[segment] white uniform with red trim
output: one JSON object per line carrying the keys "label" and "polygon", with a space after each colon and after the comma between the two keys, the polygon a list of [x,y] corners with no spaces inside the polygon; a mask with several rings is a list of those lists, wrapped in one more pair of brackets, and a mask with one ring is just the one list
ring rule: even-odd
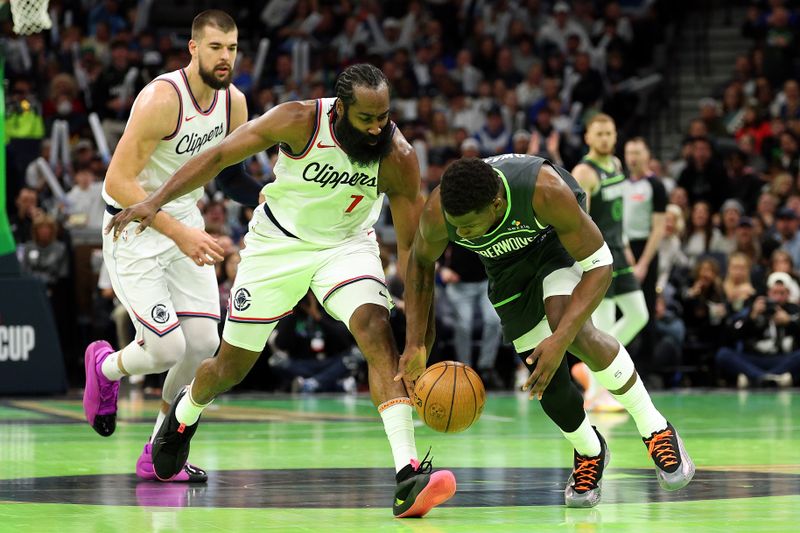
{"label": "white uniform with red trim", "polygon": [[331,120],[335,97],[316,100],[316,121],[314,131],[302,152],[292,155],[285,146],[281,146],[274,172],[277,180],[262,189],[267,201],[256,209],[250,224],[231,296],[223,337],[229,344],[253,351],[261,351],[278,320],[289,313],[310,288],[329,313],[349,326],[349,319],[357,307],[367,303],[390,307],[389,298],[373,226],[379,216],[384,196],[378,189],[379,162],[366,166],[353,164],[336,139]]}
{"label": "white uniform with red trim", "polygon": [[[173,241],[150,227],[138,235],[133,235],[138,223],[132,223],[125,228],[115,243],[110,235],[103,235],[103,253],[115,293],[128,311],[136,327],[138,340],[142,339],[144,328],[161,337],[178,327],[180,317],[205,317],[219,320],[220,314],[218,289],[214,266],[198,266],[178,249]],[[220,143],[230,130],[230,93],[228,89],[216,91],[212,102],[206,111],[200,108],[191,92],[185,73],[182,69],[158,76],[152,83],[169,83],[179,95],[180,106],[177,124],[172,134],[159,143],[137,179],[147,193],[154,191],[192,157]],[[204,228],[204,221],[196,203],[203,193],[203,189],[199,188],[163,206],[163,210],[189,227]],[[103,187],[103,198],[112,209],[121,207],[107,193]],[[107,211],[104,226],[112,217]]]}

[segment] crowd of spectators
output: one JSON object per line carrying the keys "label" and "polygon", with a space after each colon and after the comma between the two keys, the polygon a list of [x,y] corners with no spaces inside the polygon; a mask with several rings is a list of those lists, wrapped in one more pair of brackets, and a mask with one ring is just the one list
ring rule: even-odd
{"label": "crowd of spectators", "polygon": [[[541,155],[571,170],[584,153],[583,124],[599,110],[614,117],[622,140],[642,133],[642,97],[635,81],[654,72],[668,26],[681,23],[681,9],[672,1],[534,0],[272,0],[265,3],[220,3],[239,21],[240,47],[234,82],[246,95],[251,119],[284,101],[331,96],[336,74],[349,64],[366,61],[380,66],[392,84],[392,117],[418,152],[425,192],[436,186],[447,163],[459,157],[515,152]],[[704,99],[673,161],[651,161],[651,168],[670,190],[666,239],[662,242],[656,326],[676,347],[677,355],[651,369],[667,385],[681,383],[683,368],[704,368],[706,383],[727,375],[713,367],[715,353],[729,337],[725,328],[736,328],[735,318],[774,285],[797,280],[794,265],[800,265],[800,181],[800,88],[797,82],[798,16],[779,0],[753,4],[741,33],[753,47],[738,59],[730,81]],[[108,162],[97,145],[88,114],[95,112],[112,153],[138,91],[158,74],[188,65],[187,40],[192,11],[180,29],[161,22],[141,24],[141,4],[131,0],[73,1],[50,2],[59,29],[23,37],[13,35],[10,22],[0,22],[0,36],[6,49],[9,213],[23,268],[46,283],[55,309],[76,309],[56,316],[72,384],[80,386],[82,347],[99,334],[121,338],[127,316],[113,309],[113,292],[104,286],[88,298],[101,267],[98,254],[104,205],[98,194]],[[221,240],[226,260],[217,266],[222,314],[238,261],[238,247],[252,211],[224,198],[211,183],[200,203],[208,232]],[[473,349],[474,362],[492,360],[479,350],[481,333],[475,330],[471,343],[454,342],[455,333],[464,335],[444,291],[438,291],[439,339],[434,357],[454,359],[456,350]],[[378,227],[388,277],[396,277],[391,222],[387,215]],[[248,172],[267,184],[276,153],[247,161]],[[402,288],[394,282],[396,333],[402,343]],[[51,132],[67,123],[68,147],[51,145]],[[513,353],[502,345],[496,367],[514,369]],[[271,40],[263,70],[256,62],[259,40]],[[773,379],[736,371],[732,383],[743,373],[751,385]],[[42,170],[42,156],[58,183]],[[350,367],[342,379],[361,375]],[[306,381],[293,380],[296,388],[308,387]],[[272,352],[281,347],[272,339]]]}

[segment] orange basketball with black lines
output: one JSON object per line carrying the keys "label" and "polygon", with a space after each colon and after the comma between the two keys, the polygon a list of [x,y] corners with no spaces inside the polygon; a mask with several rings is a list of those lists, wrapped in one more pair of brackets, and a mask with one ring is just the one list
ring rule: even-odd
{"label": "orange basketball with black lines", "polygon": [[471,426],[481,415],[485,401],[485,391],[483,383],[477,373],[469,366],[457,361],[442,361],[426,369],[415,384],[414,401],[418,414],[429,427],[440,432],[460,432]]}

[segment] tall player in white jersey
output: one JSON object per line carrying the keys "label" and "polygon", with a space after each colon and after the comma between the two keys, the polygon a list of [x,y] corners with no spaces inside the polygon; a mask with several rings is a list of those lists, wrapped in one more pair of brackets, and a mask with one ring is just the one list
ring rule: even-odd
{"label": "tall player in white jersey", "polygon": [[[126,231],[118,241],[104,234],[103,253],[115,293],[128,311],[136,328],[136,340],[116,352],[106,341],[96,341],[88,346],[85,357],[86,379],[84,406],[87,420],[100,435],[109,436],[115,431],[119,381],[124,375],[160,373],[169,369],[163,389],[163,399],[153,436],[162,423],[177,392],[190,382],[200,362],[214,354],[218,346],[219,297],[213,263],[222,259],[222,248],[204,230],[204,221],[196,205],[203,188],[194,187],[165,204],[153,220],[153,228],[134,238]],[[223,11],[211,10],[198,14],[193,23],[189,50],[193,59],[186,68],[159,76],[141,91],[133,106],[131,115],[108,169],[103,190],[108,220],[124,207],[142,200],[171,176],[182,164],[220,144],[227,134],[247,121],[245,96],[230,84],[238,39],[235,22]],[[143,479],[156,479],[148,441],[136,465],[136,474]],[[165,481],[206,481],[206,473],[187,463]],[[255,185],[252,205],[257,204],[259,186]]]}
{"label": "tall player in white jersey", "polygon": [[227,140],[190,161],[145,201],[117,215],[107,229],[117,234],[136,218],[141,220],[140,229],[150,224],[159,207],[208,181],[220,169],[276,144],[280,146],[275,182],[264,187],[265,202],[256,210],[245,239],[246,245],[231,294],[230,308],[218,357],[202,363],[191,386],[180,393],[156,437],[153,450],[154,467],[159,476],[171,476],[188,457],[189,441],[196,429],[201,411],[213,398],[241,381],[256,361],[276,323],[311,289],[329,313],[347,325],[369,363],[369,379],[372,398],[380,413],[392,449],[397,483],[393,512],[398,517],[421,516],[455,494],[455,479],[450,471],[431,472],[430,461],[417,459],[412,418],[412,405],[402,381],[396,380],[399,356],[389,324],[389,302],[373,226],[385,194],[388,198],[397,235],[399,272],[404,272],[422,204],[418,161],[412,147],[389,119],[390,105],[388,82],[382,72],[369,64],[358,64],[345,69],[336,81],[336,98],[283,103],[236,131]]}

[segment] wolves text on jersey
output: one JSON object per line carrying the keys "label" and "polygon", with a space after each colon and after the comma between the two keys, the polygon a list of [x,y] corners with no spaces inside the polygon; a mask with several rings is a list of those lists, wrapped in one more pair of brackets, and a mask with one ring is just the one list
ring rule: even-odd
{"label": "wolves text on jersey", "polygon": [[306,181],[318,183],[321,188],[330,185],[333,189],[338,185],[343,185],[371,187],[377,187],[377,177],[357,172],[351,174],[346,171],[340,172],[336,170],[333,166],[327,163],[321,165],[317,162],[311,162],[303,169],[302,178]]}

